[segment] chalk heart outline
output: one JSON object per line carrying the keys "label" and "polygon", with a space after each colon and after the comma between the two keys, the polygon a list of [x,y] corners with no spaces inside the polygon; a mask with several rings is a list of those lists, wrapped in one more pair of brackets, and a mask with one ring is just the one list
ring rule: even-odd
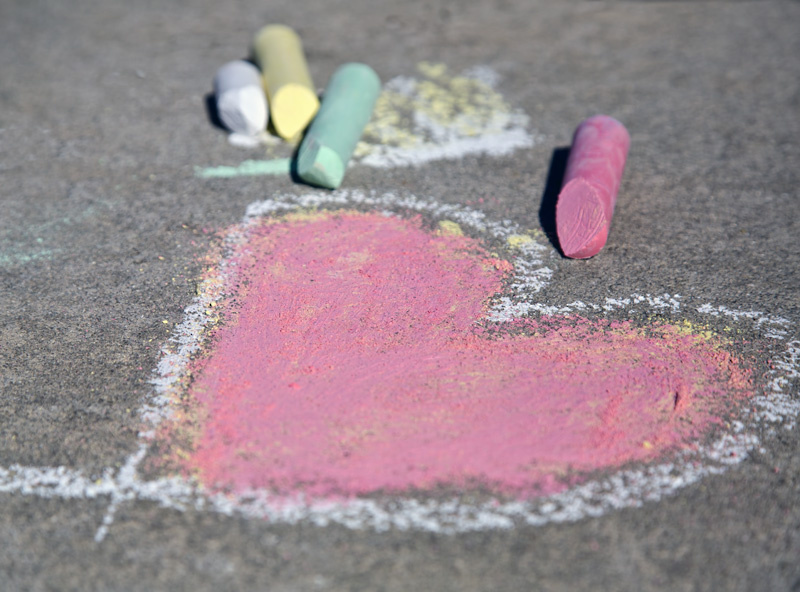
{"label": "chalk heart outline", "polygon": [[334,212],[303,212],[251,221],[246,238],[228,259],[241,283],[223,307],[233,313],[214,336],[207,356],[194,364],[189,409],[164,427],[161,438],[190,442],[185,451],[175,444],[180,469],[197,477],[210,491],[270,491],[279,495],[303,494],[318,499],[456,489],[488,489],[491,494],[525,498],[556,494],[602,470],[616,470],[631,463],[656,461],[681,448],[692,447],[748,395],[748,373],[717,343],[668,324],[638,329],[629,323],[569,318],[488,322],[488,306],[514,277],[510,263],[488,251],[481,241],[461,235],[454,224],[432,233],[421,220],[343,210]]}

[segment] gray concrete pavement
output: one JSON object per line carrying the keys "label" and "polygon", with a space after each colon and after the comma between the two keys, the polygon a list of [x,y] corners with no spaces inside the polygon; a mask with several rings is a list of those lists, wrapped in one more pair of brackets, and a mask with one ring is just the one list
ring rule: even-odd
{"label": "gray concrete pavement", "polygon": [[[554,260],[558,279],[541,293],[541,300],[558,305],[638,294],[679,294],[692,306],[706,303],[788,319],[788,340],[800,336],[800,2],[699,2],[563,3],[516,0],[481,2],[355,0],[238,2],[10,1],[0,6],[0,467],[61,467],[93,478],[120,467],[137,447],[138,411],[161,347],[193,297],[215,231],[240,221],[248,203],[274,195],[308,192],[285,175],[202,180],[194,168],[236,163],[259,154],[231,146],[207,118],[204,101],[217,66],[245,55],[253,32],[265,22],[286,22],[301,33],[314,79],[321,85],[342,61],[368,61],[383,79],[413,74],[419,61],[442,62],[455,72],[486,65],[498,74],[497,89],[509,104],[527,114],[535,146],[497,157],[478,154],[411,167],[350,169],[345,184],[352,189],[404,192],[481,209],[491,218],[534,229],[549,221],[545,188],[555,149],[569,145],[574,126],[586,116],[603,111],[625,122],[633,141],[609,243],[601,255],[589,261]],[[720,476],[709,476],[660,501],[570,523],[452,535],[280,524],[202,510],[177,511],[135,499],[120,502],[103,542],[94,541],[111,499],[31,495],[22,487],[0,494],[0,590],[800,590],[800,430],[763,429],[762,448]],[[754,359],[757,387],[764,390],[765,352],[741,346]],[[761,339],[752,323],[739,328],[743,338]],[[683,319],[710,322],[689,305]],[[798,383],[786,387],[798,399]]]}

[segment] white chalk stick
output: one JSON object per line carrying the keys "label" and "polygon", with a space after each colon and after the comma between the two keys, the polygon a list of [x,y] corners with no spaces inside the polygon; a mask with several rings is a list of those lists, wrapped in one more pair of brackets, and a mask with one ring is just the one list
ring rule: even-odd
{"label": "white chalk stick", "polygon": [[214,79],[214,89],[219,117],[223,124],[232,132],[251,136],[256,135],[265,130],[268,117],[268,108],[260,71],[251,63],[241,60],[236,60],[227,63],[218,70]]}

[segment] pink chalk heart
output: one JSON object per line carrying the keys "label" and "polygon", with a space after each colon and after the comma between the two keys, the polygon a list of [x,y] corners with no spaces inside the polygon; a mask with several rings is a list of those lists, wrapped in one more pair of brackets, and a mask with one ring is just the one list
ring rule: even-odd
{"label": "pink chalk heart", "polygon": [[450,487],[479,487],[509,495],[528,496],[558,492],[593,471],[654,459],[701,438],[747,393],[748,375],[719,344],[669,324],[640,328],[625,322],[591,321],[577,317],[497,324],[483,318],[491,299],[501,293],[513,270],[508,262],[490,254],[478,239],[429,232],[419,220],[345,211],[293,215],[260,221],[230,261],[239,268],[240,284],[228,305],[227,322],[217,330],[207,355],[196,363],[188,393],[192,421],[171,423],[173,433],[189,428],[192,444],[177,462],[209,488],[239,491],[263,489],[283,494],[302,492],[312,496],[353,495]]}

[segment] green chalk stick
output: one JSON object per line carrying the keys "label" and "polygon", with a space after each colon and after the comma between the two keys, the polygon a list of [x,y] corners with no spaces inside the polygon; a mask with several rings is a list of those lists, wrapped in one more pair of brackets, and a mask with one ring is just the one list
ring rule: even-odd
{"label": "green chalk stick", "polygon": [[320,108],[310,126],[298,151],[297,172],[300,178],[311,184],[333,189],[338,188],[343,179],[347,165],[360,138],[370,118],[381,87],[377,74],[367,64],[349,63],[340,67],[333,75],[324,94]]}

